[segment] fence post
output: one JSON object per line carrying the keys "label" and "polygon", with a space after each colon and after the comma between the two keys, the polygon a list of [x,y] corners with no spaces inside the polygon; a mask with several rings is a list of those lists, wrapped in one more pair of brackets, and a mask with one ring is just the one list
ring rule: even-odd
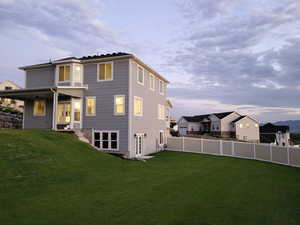
{"label": "fence post", "polygon": [[201,140],[201,150],[202,154],[204,151],[203,146],[204,148],[203,139],[201,139]]}
{"label": "fence post", "polygon": [[184,143],[184,135],[182,138],[182,150],[183,152],[185,148]]}
{"label": "fence post", "polygon": [[223,147],[222,140],[220,140],[220,155],[223,155]]}
{"label": "fence post", "polygon": [[288,165],[290,165],[290,158],[289,149],[291,148],[287,147],[287,155]]}
{"label": "fence post", "polygon": [[273,156],[272,151],[272,145],[270,143],[270,161],[273,162],[273,157],[272,154]]}
{"label": "fence post", "polygon": [[232,141],[232,155],[235,156],[234,143],[234,141]]}
{"label": "fence post", "polygon": [[256,159],[256,143],[253,143],[254,153],[254,159]]}

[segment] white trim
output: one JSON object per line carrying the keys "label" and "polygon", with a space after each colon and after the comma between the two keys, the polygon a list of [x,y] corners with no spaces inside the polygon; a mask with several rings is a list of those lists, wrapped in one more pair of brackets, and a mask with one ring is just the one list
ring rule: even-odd
{"label": "white trim", "polygon": [[[124,95],[114,95],[114,101],[113,99],[114,109],[114,115],[117,116],[122,116],[126,114],[126,96]],[[123,97],[124,99],[124,101],[123,108],[124,106],[123,113],[117,113],[116,110],[116,97]]]}
{"label": "white trim", "polygon": [[[149,73],[149,86],[150,90],[155,91],[155,83],[156,79],[154,75],[151,73]],[[153,89],[151,86],[151,78],[153,82]]]}
{"label": "white trim", "polygon": [[[79,129],[83,128],[82,127],[82,121],[83,115],[82,117],[83,111],[83,109],[82,98],[78,99],[79,98],[71,98],[71,125],[73,130],[74,128],[74,124],[79,124]],[[79,121],[75,121],[75,103],[78,102],[79,102],[80,106],[80,119]]]}
{"label": "white trim", "polygon": [[[164,130],[160,130],[159,133],[159,145],[162,145],[166,143],[165,141],[166,139],[165,135],[165,131]],[[160,143],[160,134],[163,133],[163,143]]]}
{"label": "white trim", "polygon": [[[119,151],[120,140],[119,135],[119,130],[93,130],[93,143],[92,143],[95,148],[107,151]],[[111,137],[111,133],[117,133],[117,147],[116,149],[112,149],[111,146],[111,141],[112,143]],[[104,140],[107,141],[108,141],[108,148],[105,148],[104,150],[103,146],[102,133],[108,133],[108,140]],[[100,146],[99,148],[95,146],[95,142],[94,135],[96,134],[94,133],[99,133],[100,137],[100,138],[101,139],[95,141],[100,141],[98,142],[100,142]],[[114,139],[113,141],[115,141]]]}
{"label": "white trim", "polygon": [[[60,64],[56,66],[56,71],[55,82],[57,86],[60,84],[68,83],[72,84],[72,77],[73,67],[71,63],[67,64]],[[63,81],[59,81],[59,68],[62,67],[67,67],[65,66],[70,66],[70,69],[69,80]],[[64,72],[66,71],[64,68]]]}
{"label": "white trim", "polygon": [[[143,155],[144,145],[144,133],[136,133],[134,139],[134,150],[135,152],[134,151],[135,154],[133,155],[137,156],[141,156]],[[137,145],[136,142],[138,137],[141,137],[141,150],[139,154],[137,154],[137,147],[136,149]]]}
{"label": "white trim", "polygon": [[26,108],[25,110],[25,104],[26,104],[24,100],[23,103],[23,115],[22,128],[24,131],[25,127],[25,112]]}
{"label": "white trim", "polygon": [[[144,86],[145,80],[145,72],[143,67],[137,64],[137,83],[143,86]],[[142,70],[143,80],[143,82],[140,82],[139,79],[139,68],[143,69]]]}
{"label": "white trim", "polygon": [[[143,98],[142,97],[134,96],[134,101],[136,99],[137,100],[141,100],[141,114],[135,114],[135,111],[134,114],[133,112],[134,116],[142,117],[143,115]],[[134,106],[133,106],[134,108],[136,107]],[[133,110],[134,112],[134,109]]]}
{"label": "white trim", "polygon": [[158,104],[158,119],[161,120],[165,120],[165,106],[161,104]]}
{"label": "white trim", "polygon": [[135,152],[131,152],[135,150],[134,149],[132,145],[132,140],[134,139],[132,129],[132,120],[133,114],[132,110],[133,104],[132,105],[133,100],[132,95],[132,90],[133,86],[132,79],[132,59],[129,59],[129,70],[128,87],[128,124],[128,145],[129,157],[133,157]]}
{"label": "white trim", "polygon": [[160,95],[164,95],[165,86],[164,81],[163,82],[160,78],[159,80],[159,93]]}
{"label": "white trim", "polygon": [[[97,82],[102,82],[113,81],[114,79],[114,62],[112,61],[105,61],[107,62],[103,62],[97,63]],[[102,64],[111,64],[111,72],[112,74],[111,79],[100,80],[99,77],[99,66]],[[106,71],[106,66],[105,69]]]}
{"label": "white trim", "polygon": [[[97,106],[96,101],[96,96],[86,96],[85,99],[85,115],[90,117],[95,116],[96,116],[96,110],[97,112],[96,108],[96,104]],[[94,105],[95,109],[95,113],[93,114],[88,114],[87,109],[87,104],[88,100],[87,102],[88,99],[95,99],[94,103],[96,103]]]}
{"label": "white trim", "polygon": [[[42,117],[46,116],[46,107],[47,109],[46,104],[47,104],[46,100],[40,99],[36,99],[35,101],[34,99],[33,110],[33,116],[36,117]],[[39,115],[35,114],[35,105],[36,101],[43,101],[45,105],[44,112],[44,114]]]}

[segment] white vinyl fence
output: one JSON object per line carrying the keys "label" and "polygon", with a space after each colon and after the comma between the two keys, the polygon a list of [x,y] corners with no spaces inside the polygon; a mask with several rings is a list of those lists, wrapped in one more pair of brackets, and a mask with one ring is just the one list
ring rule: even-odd
{"label": "white vinyl fence", "polygon": [[217,155],[227,156],[265,161],[273,162],[274,163],[287,165],[295,167],[300,167],[300,148],[290,147],[283,147],[266,144],[262,144],[242,142],[231,141],[210,139],[204,139],[185,137],[168,137],[167,142],[167,150],[172,151],[190,152]]}

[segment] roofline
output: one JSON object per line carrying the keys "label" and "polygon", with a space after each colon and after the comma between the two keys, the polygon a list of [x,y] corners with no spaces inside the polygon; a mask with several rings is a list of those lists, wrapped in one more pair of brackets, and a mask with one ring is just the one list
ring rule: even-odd
{"label": "roofline", "polygon": [[27,71],[26,70],[42,68],[58,64],[63,63],[68,63],[72,62],[86,64],[84,63],[97,62],[107,61],[115,59],[122,59],[131,58],[144,67],[159,78],[160,79],[167,83],[171,83],[151,67],[146,64],[141,60],[132,54],[127,54],[129,55],[117,56],[116,56],[101,58],[78,60],[70,59],[72,60],[66,60],[60,61],[56,60],[48,63],[38,64],[31,65],[19,67],[19,69],[23,70]]}
{"label": "roofline", "polygon": [[21,89],[23,88],[14,82],[10,80],[6,80],[2,82],[0,82],[0,84],[6,83],[4,82],[8,82],[16,86],[20,89]]}
{"label": "roofline", "polygon": [[247,115],[243,116],[245,117],[238,119],[240,120],[238,120],[233,123],[236,123],[245,118],[248,118],[257,123],[259,123],[259,122]]}

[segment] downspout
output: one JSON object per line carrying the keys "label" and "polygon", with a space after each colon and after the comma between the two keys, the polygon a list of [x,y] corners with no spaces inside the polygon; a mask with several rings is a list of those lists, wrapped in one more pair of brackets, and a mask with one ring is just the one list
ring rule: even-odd
{"label": "downspout", "polygon": [[53,111],[52,126],[52,130],[56,131],[57,127],[56,126],[56,116],[57,100],[57,93],[55,89],[52,88],[50,89],[53,94]]}

